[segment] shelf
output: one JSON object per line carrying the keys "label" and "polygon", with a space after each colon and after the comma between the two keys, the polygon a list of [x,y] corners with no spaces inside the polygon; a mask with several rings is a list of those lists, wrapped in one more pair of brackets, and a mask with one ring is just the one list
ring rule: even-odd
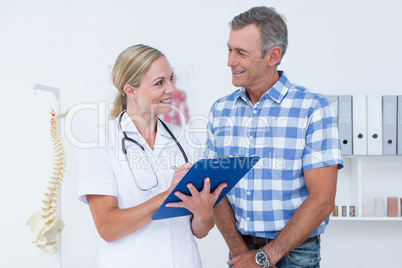
{"label": "shelf", "polygon": [[367,155],[361,156],[352,155],[344,157],[345,168],[338,172],[337,193],[335,203],[338,207],[338,212],[341,216],[342,207],[347,206],[347,215],[349,215],[348,210],[350,206],[355,206],[355,211],[356,217],[331,217],[331,220],[340,221],[366,221],[389,222],[402,222],[400,203],[398,199],[398,217],[362,217],[362,207],[368,208],[372,216],[376,208],[374,207],[375,197],[379,196],[384,198],[385,204],[384,211],[386,214],[387,201],[387,197],[397,197],[399,200],[402,196],[401,188],[400,188],[402,169],[402,159],[400,155],[383,155],[379,156]]}
{"label": "shelf", "polygon": [[402,155],[342,155],[342,158],[345,159],[355,159],[362,158],[360,159],[381,158],[402,158]]}
{"label": "shelf", "polygon": [[374,216],[368,217],[332,217],[331,215],[330,220],[331,221],[394,221],[398,222],[398,221],[402,222],[402,217],[372,217]]}

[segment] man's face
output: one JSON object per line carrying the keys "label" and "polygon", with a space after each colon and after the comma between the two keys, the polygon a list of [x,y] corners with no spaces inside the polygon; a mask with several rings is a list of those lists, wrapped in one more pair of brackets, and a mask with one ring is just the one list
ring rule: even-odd
{"label": "man's face", "polygon": [[266,72],[268,67],[266,59],[267,54],[263,59],[262,57],[259,44],[260,36],[260,31],[258,26],[251,24],[241,29],[235,30],[231,30],[230,33],[228,43],[228,61],[227,65],[232,69],[232,82],[235,87],[243,87],[251,90],[263,88]]}

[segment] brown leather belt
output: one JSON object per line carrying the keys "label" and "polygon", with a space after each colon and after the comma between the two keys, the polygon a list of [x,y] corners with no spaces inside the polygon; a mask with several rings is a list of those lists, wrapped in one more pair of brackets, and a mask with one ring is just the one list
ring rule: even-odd
{"label": "brown leather belt", "polygon": [[[252,246],[256,249],[258,249],[264,246],[273,240],[274,239],[266,238],[255,237],[248,235],[243,235],[243,238],[247,245],[251,245]],[[311,242],[318,240],[320,236],[319,235],[317,236],[307,238],[303,243],[300,244],[303,244]]]}

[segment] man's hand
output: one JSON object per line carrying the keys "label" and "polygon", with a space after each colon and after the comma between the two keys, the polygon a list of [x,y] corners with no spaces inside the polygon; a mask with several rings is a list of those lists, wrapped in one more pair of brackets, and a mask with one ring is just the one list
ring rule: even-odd
{"label": "man's hand", "polygon": [[233,265],[234,268],[261,268],[261,266],[256,263],[255,258],[257,251],[258,250],[250,250],[246,252],[244,252],[236,256],[232,257],[233,258],[226,263],[229,265]]}
{"label": "man's hand", "polygon": [[233,265],[233,268],[261,268],[261,266],[256,263],[255,259],[256,253],[257,255],[257,250],[250,250],[246,252],[244,252],[234,257],[231,257],[233,258],[226,263],[229,265]]}

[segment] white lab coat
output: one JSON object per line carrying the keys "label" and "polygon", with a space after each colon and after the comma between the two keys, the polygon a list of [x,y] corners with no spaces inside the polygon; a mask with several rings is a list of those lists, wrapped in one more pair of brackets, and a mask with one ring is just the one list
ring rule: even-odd
{"label": "white lab coat", "polygon": [[[87,204],[86,194],[112,195],[118,197],[118,204],[121,209],[136,206],[146,201],[169,188],[174,171],[171,167],[181,165],[185,163],[182,153],[162,124],[158,120],[157,133],[153,152],[141,136],[133,123],[125,113],[121,124],[128,136],[143,145],[150,161],[152,161],[158,178],[158,186],[149,191],[142,191],[137,187],[121,148],[122,130],[119,125],[118,117],[114,120],[90,129],[85,140],[89,142],[95,141],[99,144],[94,148],[81,150],[78,192],[79,200]],[[142,229],[112,243],[108,243],[101,239],[98,257],[98,267],[107,268],[148,267],[195,268],[202,267],[197,245],[191,230],[190,221],[190,216],[153,221]],[[155,185],[156,178],[152,173],[152,169],[142,151],[139,147],[128,140],[126,146],[133,172],[138,183],[144,188]],[[180,128],[167,124],[185,151],[191,163],[196,162],[202,155],[198,140],[195,136],[182,132]]]}

